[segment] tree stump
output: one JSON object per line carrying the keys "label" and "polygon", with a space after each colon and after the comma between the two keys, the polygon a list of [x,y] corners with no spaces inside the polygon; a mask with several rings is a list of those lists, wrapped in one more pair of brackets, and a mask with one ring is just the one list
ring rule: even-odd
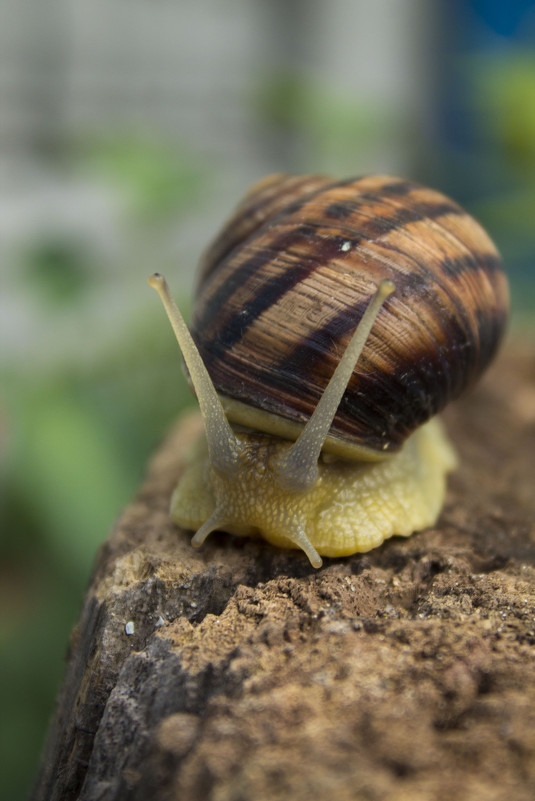
{"label": "tree stump", "polygon": [[406,539],[394,538],[370,553],[327,560],[319,571],[312,568],[302,552],[278,551],[264,542],[213,534],[199,552],[190,547],[191,534],[178,529],[168,518],[169,498],[181,469],[183,453],[201,425],[197,416],[185,418],[154,459],[146,482],[100,551],[79,622],[72,636],[66,675],[32,798],[36,801],[212,800],[217,801],[309,800],[426,801],[430,799],[529,801],[535,796],[535,469],[535,352],[511,345],[472,394],[446,411],[446,422],[459,453],[460,467],[450,480],[446,506],[437,526]]}

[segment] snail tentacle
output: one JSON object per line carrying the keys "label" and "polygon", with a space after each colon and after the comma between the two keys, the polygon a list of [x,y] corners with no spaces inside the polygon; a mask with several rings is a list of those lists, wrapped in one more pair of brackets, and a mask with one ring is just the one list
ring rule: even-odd
{"label": "snail tentacle", "polygon": [[364,313],[344,353],[320,399],[313,413],[296,441],[285,454],[279,466],[278,476],[281,483],[297,492],[305,491],[313,487],[318,477],[318,460],[338,407],[380,310],[385,301],[395,290],[395,284],[389,280],[383,280],[379,284]]}
{"label": "snail tentacle", "polygon": [[189,372],[191,380],[197,396],[205,427],[212,467],[218,472],[227,474],[238,470],[239,464],[240,443],[228,421],[212,381],[192,337],[180,312],[170,293],[166,279],[157,272],[148,278],[149,285],[157,291],[159,295],[173,329]]}
{"label": "snail tentacle", "polygon": [[207,521],[205,521],[202,525],[196,532],[191,541],[193,547],[198,548],[202,545],[211,532],[224,528],[227,521],[219,515],[217,508]]}
{"label": "snail tentacle", "polygon": [[313,545],[302,527],[297,527],[292,530],[291,535],[287,537],[293,544],[295,546],[303,551],[308,558],[313,567],[318,568],[322,566],[323,560]]}

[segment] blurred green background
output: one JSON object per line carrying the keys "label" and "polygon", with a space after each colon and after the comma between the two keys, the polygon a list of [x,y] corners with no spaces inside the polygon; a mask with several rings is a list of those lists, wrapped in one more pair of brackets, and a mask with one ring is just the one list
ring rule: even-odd
{"label": "blurred green background", "polygon": [[15,4],[0,0],[0,545],[1,752],[5,798],[26,798],[62,674],[69,633],[76,620],[96,551],[141,480],[148,459],[181,409],[192,401],[180,371],[179,353],[156,297],[145,281],[155,269],[167,274],[180,306],[188,314],[195,261],[248,185],[270,171],[329,172],[339,176],[383,171],[414,178],[451,194],[483,222],[501,249],[512,281],[515,328],[519,336],[532,337],[535,292],[535,4],[531,2],[392,0],[255,0],[164,1],[132,0],[28,0]]}

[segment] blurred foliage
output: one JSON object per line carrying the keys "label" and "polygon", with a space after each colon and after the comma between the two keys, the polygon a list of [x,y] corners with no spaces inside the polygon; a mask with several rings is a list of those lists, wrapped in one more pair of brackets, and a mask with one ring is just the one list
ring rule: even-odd
{"label": "blurred foliage", "polygon": [[376,105],[365,105],[361,100],[351,99],[347,92],[341,91],[328,84],[323,85],[318,79],[290,72],[272,74],[257,90],[258,115],[267,122],[289,129],[303,126],[310,129],[318,140],[324,142],[337,141],[354,158],[355,142],[372,141],[382,134],[386,139],[388,127],[395,119],[393,110],[378,109]]}
{"label": "blurred foliage", "polygon": [[516,50],[508,50],[505,54],[493,52],[478,55],[472,59],[474,99],[476,108],[479,107],[487,133],[491,140],[498,147],[503,158],[521,181],[535,183],[535,55],[532,51]]}
{"label": "blurred foliage", "polygon": [[509,47],[502,50],[492,50],[475,54],[466,60],[465,66],[469,81],[471,106],[474,126],[477,133],[479,152],[486,154],[482,167],[492,178],[486,192],[474,201],[473,210],[497,240],[511,277],[513,304],[518,321],[533,323],[533,310],[535,306],[535,283],[533,269],[533,255],[535,251],[535,114],[535,55],[531,49]]}
{"label": "blurred foliage", "polygon": [[49,234],[28,245],[24,258],[24,269],[26,274],[22,277],[23,282],[39,293],[45,302],[60,306],[66,303],[75,303],[77,297],[82,295],[90,282],[91,258],[87,250],[77,241],[69,237]]}
{"label": "blurred foliage", "polygon": [[131,213],[146,225],[152,221],[160,222],[171,214],[175,214],[187,204],[193,203],[199,197],[205,174],[197,160],[192,158],[190,153],[184,154],[174,146],[142,137],[126,134],[121,136],[107,137],[82,144],[79,155],[81,164],[95,173],[104,176],[126,199]]}
{"label": "blurred foliage", "polygon": [[404,124],[399,109],[389,108],[355,97],[349,92],[305,74],[286,71],[273,73],[257,87],[253,100],[260,121],[267,126],[271,126],[288,135],[297,134],[302,142],[306,143],[307,160],[311,165],[328,164],[328,169],[335,173],[345,174],[355,162],[357,148],[388,145],[394,125],[399,137],[404,137]]}
{"label": "blurred foliage", "polygon": [[[110,304],[97,248],[92,250],[80,232],[65,229],[32,236],[14,255],[12,288],[28,299],[29,309],[47,321],[37,348],[4,350],[0,359],[0,522],[1,538],[0,625],[2,708],[1,740],[4,796],[12,800],[26,797],[63,669],[69,631],[78,619],[82,595],[98,548],[122,507],[129,501],[140,482],[148,458],[181,408],[195,402],[181,373],[179,350],[157,301],[118,319],[124,327],[115,326],[113,342],[93,335],[102,317],[102,307]],[[129,139],[92,147],[79,163],[121,192],[126,201],[126,239],[152,242],[155,228],[159,234],[167,218],[174,223],[204,180],[205,172],[196,160],[174,157],[169,149]],[[57,345],[56,330],[66,318],[73,341],[60,353],[46,354]],[[88,334],[81,322],[82,311],[95,353],[80,346]],[[187,315],[189,299],[177,299]],[[130,251],[115,258],[132,258]]]}

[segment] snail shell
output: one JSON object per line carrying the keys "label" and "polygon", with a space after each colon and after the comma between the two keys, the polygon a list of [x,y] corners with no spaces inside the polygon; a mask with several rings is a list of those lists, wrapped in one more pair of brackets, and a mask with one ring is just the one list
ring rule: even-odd
{"label": "snail shell", "polygon": [[396,289],[373,328],[336,415],[325,448],[349,457],[369,458],[398,451],[408,436],[476,380],[492,359],[502,337],[507,316],[508,289],[499,254],[483,228],[458,205],[439,192],[397,178],[376,176],[337,181],[321,176],[274,175],[252,188],[208,251],[202,265],[191,331],[230,419],[260,430],[292,437],[310,417],[376,286],[384,278],[394,282]]}

